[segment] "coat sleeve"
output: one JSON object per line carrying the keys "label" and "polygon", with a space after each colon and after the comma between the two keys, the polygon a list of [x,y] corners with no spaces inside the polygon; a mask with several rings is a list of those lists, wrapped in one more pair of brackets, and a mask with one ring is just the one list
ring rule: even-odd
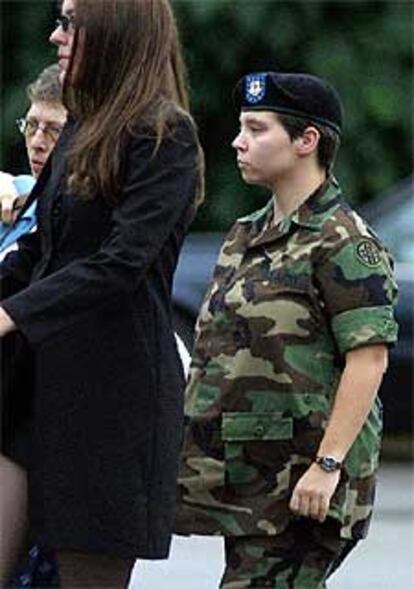
{"label": "coat sleeve", "polygon": [[13,228],[13,233],[17,247],[4,256],[0,265],[0,300],[7,298],[27,287],[31,280],[34,269],[41,256],[41,241],[40,236],[36,229],[36,202],[42,193],[49,176],[50,166],[49,161],[44,167],[42,173],[37,181],[32,177],[24,175],[15,177],[14,182],[19,194],[25,194],[29,188],[31,191],[22,210]]}
{"label": "coat sleeve", "polygon": [[18,241],[18,249],[7,254],[0,266],[0,298],[5,299],[27,287],[30,282],[34,266],[40,257],[40,240],[37,231],[23,235]]}
{"label": "coat sleeve", "polygon": [[193,205],[198,183],[198,145],[193,127],[187,120],[178,122],[175,134],[164,139],[154,155],[154,140],[149,138],[132,138],[128,150],[120,202],[113,210],[109,235],[101,244],[100,249],[91,256],[74,261],[58,271],[32,284],[17,294],[2,301],[2,305],[31,344],[39,344],[73,324],[81,321],[92,311],[114,299],[121,304],[125,294],[130,294],[135,288],[186,210]]}

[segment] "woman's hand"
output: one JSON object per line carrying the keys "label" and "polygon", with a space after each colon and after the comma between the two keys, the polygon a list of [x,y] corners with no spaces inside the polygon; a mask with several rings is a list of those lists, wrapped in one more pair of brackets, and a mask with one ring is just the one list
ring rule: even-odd
{"label": "woman's hand", "polygon": [[[345,458],[368,416],[388,364],[388,348],[382,344],[360,347],[347,353],[345,367],[335,397],[333,409],[324,435],[316,454],[322,456],[332,456],[342,462]],[[299,515],[313,518],[322,522],[326,517],[332,497],[339,482],[341,471],[325,472],[314,462],[298,482],[293,492],[290,503],[290,509]]]}
{"label": "woman's hand", "polygon": [[331,499],[339,482],[340,476],[340,470],[328,473],[324,471],[314,462],[299,480],[292,494],[289,507],[295,514],[314,519],[323,522],[326,518],[329,508]]}
{"label": "woman's hand", "polygon": [[8,333],[15,330],[16,329],[16,325],[15,324],[11,318],[1,306],[0,308],[0,337],[4,336]]}

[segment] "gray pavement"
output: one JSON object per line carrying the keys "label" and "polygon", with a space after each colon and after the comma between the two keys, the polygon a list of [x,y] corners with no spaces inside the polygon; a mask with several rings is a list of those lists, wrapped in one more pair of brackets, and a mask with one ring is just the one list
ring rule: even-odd
{"label": "gray pavement", "polygon": [[[383,466],[380,470],[376,510],[369,537],[358,546],[328,584],[329,589],[414,589],[414,475],[412,467],[408,465],[388,465]],[[190,537],[192,538],[174,538],[171,554],[167,561],[137,561],[129,589],[216,589],[224,566],[222,540],[217,538]]]}
{"label": "gray pavement", "polygon": [[414,480],[412,468],[405,466],[384,466],[380,472],[377,499],[377,507],[368,539],[360,543],[343,567],[333,576],[328,589],[414,589]]}

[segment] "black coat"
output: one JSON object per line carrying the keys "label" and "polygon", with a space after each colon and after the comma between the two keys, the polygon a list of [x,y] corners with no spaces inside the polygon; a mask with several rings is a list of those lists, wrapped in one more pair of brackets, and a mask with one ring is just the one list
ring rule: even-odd
{"label": "black coat", "polygon": [[162,558],[168,555],[173,516],[177,462],[182,428],[183,375],[172,328],[170,299],[173,275],[182,241],[194,213],[194,200],[198,182],[196,135],[188,120],[180,120],[173,137],[167,136],[153,159],[154,140],[147,138],[131,138],[122,163],[121,204],[112,207],[100,199],[85,201],[65,189],[65,148],[77,125],[70,123],[59,140],[51,160],[34,189],[38,200],[38,231],[21,239],[20,250],[7,256],[0,269],[3,308],[10,314],[34,353],[35,376],[27,398],[31,400],[29,463],[29,499],[31,523],[39,538],[59,549],[103,553],[127,557]]}

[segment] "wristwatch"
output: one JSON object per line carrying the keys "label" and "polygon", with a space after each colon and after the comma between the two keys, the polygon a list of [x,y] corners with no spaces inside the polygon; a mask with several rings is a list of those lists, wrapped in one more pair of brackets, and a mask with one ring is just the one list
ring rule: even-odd
{"label": "wristwatch", "polygon": [[316,464],[318,464],[322,470],[329,473],[334,472],[341,469],[342,465],[342,462],[338,461],[332,456],[317,456],[315,460]]}

